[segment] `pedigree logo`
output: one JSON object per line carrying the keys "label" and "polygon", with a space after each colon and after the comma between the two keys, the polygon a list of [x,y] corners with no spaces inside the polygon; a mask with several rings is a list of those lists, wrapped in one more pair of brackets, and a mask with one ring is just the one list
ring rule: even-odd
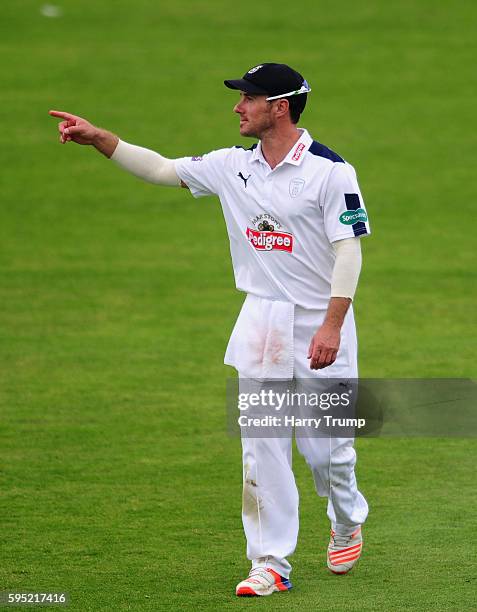
{"label": "pedigree logo", "polygon": [[291,253],[293,250],[293,234],[282,232],[270,232],[254,230],[248,227],[246,234],[249,241],[254,247],[257,250],[271,251],[272,250],[285,251]]}
{"label": "pedigree logo", "polygon": [[246,234],[248,240],[255,249],[261,251],[270,251],[275,250],[289,252],[293,252],[293,234],[283,231],[280,222],[271,215],[267,213],[258,216],[251,220],[257,229],[247,227]]}

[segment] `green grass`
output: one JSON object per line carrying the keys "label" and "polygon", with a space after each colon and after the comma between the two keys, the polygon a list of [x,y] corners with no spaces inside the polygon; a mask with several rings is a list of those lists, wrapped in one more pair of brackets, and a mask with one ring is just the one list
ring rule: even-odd
{"label": "green grass", "polygon": [[371,219],[373,236],[364,240],[364,266],[356,303],[360,342],[360,372],[365,377],[475,377],[475,240],[473,234],[475,129],[475,2],[331,2],[195,2],[57,1],[64,11],[62,18],[45,19],[34,0],[3,0],[0,12],[0,121],[0,444],[0,589],[70,591],[73,610],[279,609],[457,611],[477,610],[474,529],[476,443],[471,439],[358,440],[358,478],[371,506],[363,558],[355,573],[339,578],[326,573],[324,555],[328,530],[324,502],[313,493],[311,476],[298,454],[294,460],[301,494],[301,535],[293,562],[295,591],[263,600],[236,600],[233,586],[248,571],[240,519],[241,481],[240,443],[225,434],[225,381],[233,372],[222,365],[223,351],[243,298],[234,289],[222,214],[214,198],[195,201],[183,190],[162,189],[138,182],[86,148],[57,145],[55,122],[46,115],[50,107],[78,113],[136,143],[155,148],[171,158],[241,143],[232,109],[236,96],[221,84],[261,61],[286,61],[302,71],[314,88],[302,125],[356,166]]}

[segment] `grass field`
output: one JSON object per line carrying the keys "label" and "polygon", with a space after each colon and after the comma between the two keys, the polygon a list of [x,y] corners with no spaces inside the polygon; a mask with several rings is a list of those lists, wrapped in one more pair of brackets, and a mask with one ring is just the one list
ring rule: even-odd
{"label": "grass field", "polygon": [[240,519],[241,479],[240,443],[225,433],[225,384],[232,371],[221,364],[225,346],[243,297],[234,290],[223,219],[216,199],[194,200],[184,190],[162,189],[135,180],[89,149],[57,144],[56,122],[47,116],[48,108],[61,108],[84,116],[132,141],[175,157],[242,143],[232,111],[236,96],[221,84],[261,61],[283,61],[299,68],[314,88],[302,123],[319,139],[355,165],[372,221],[373,236],[364,240],[364,268],[356,301],[362,377],[476,377],[474,191],[475,129],[475,2],[407,0],[392,4],[378,1],[233,2],[176,0],[172,3],[56,0],[63,13],[54,19],[41,15],[42,1],[3,0],[0,10],[0,118],[0,446],[0,590],[70,592],[72,610],[252,610],[415,611],[476,611],[475,486],[476,443],[474,439],[359,439],[358,479],[371,507],[362,562],[353,574],[336,578],[325,571],[325,553],[328,530],[324,501],[314,495],[311,477],[298,454],[295,463],[301,498],[301,538],[293,559],[295,591],[257,601],[235,599],[234,585],[248,570]]}

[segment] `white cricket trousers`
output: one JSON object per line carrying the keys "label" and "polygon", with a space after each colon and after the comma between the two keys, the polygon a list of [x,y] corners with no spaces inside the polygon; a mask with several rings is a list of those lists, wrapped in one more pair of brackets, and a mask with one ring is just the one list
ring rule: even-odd
{"label": "white cricket trousers", "polygon": [[[254,438],[242,436],[243,462],[243,500],[242,517],[247,543],[247,558],[252,561],[252,567],[266,566],[271,567],[285,578],[291,573],[291,566],[287,558],[296,548],[299,526],[298,506],[299,498],[292,467],[292,436],[285,437]],[[367,501],[358,490],[354,469],[356,461],[356,453],[353,447],[354,438],[312,437],[300,437],[296,436],[297,447],[311,469],[318,495],[328,498],[327,514],[333,528],[337,533],[348,535],[366,520],[368,509]],[[324,313],[295,307],[294,326],[294,376],[298,391],[301,379],[322,378],[357,379],[357,344],[353,312],[349,311],[342,329],[340,349],[335,363],[323,370],[315,371],[310,370],[307,355],[309,344],[324,317]],[[266,381],[243,379],[239,374],[239,391],[254,392],[270,388]],[[287,387],[288,383],[277,383]]]}

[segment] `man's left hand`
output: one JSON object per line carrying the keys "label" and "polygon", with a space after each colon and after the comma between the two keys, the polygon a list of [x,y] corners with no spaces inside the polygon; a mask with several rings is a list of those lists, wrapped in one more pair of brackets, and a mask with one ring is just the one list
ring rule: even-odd
{"label": "man's left hand", "polygon": [[340,344],[340,328],[329,325],[325,323],[316,332],[311,341],[308,353],[308,359],[310,359],[310,369],[315,370],[326,368],[332,364],[336,359]]}

